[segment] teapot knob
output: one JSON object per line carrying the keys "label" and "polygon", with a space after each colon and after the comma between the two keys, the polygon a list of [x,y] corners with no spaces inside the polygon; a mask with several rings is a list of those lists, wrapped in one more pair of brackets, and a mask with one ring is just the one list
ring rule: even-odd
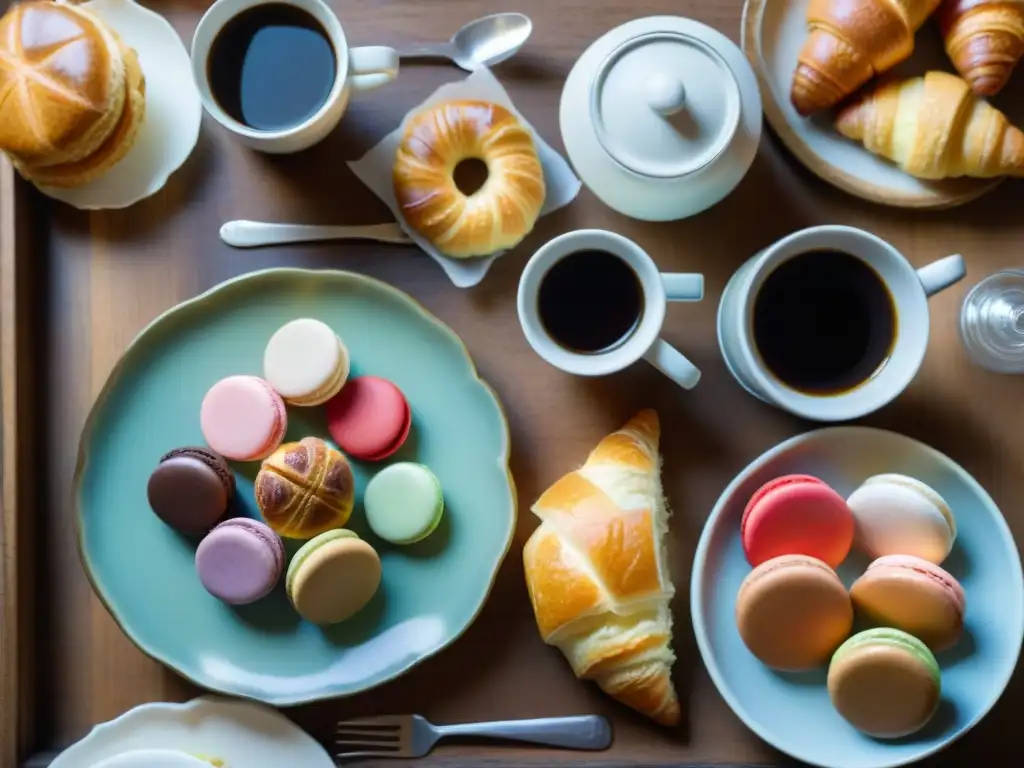
{"label": "teapot knob", "polygon": [[646,91],[647,101],[650,107],[655,111],[664,116],[669,116],[679,111],[684,106],[686,98],[686,91],[682,82],[675,76],[663,72],[656,74],[649,80]]}

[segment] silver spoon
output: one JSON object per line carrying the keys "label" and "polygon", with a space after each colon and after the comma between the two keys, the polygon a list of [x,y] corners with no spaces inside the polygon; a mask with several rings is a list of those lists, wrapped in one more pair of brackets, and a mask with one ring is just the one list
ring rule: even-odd
{"label": "silver spoon", "polygon": [[395,223],[390,223],[360,226],[332,226],[284,224],[238,220],[225,223],[220,230],[220,237],[227,244],[237,248],[246,248],[293,243],[330,240],[361,239],[400,244],[411,244],[413,240]]}
{"label": "silver spoon", "polygon": [[448,42],[410,46],[399,50],[400,58],[437,57],[449,59],[462,69],[472,72],[480,68],[493,66],[513,56],[528,39],[532,31],[532,23],[528,16],[518,13],[498,13],[481,18],[464,25]]}

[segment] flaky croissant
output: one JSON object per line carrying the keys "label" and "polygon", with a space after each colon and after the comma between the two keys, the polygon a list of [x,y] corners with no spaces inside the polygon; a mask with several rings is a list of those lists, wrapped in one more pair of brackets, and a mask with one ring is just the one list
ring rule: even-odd
{"label": "flaky croissant", "polygon": [[866,92],[841,110],[837,117],[836,127],[844,136],[861,142],[869,151],[893,161],[909,174],[924,179],[937,179],[967,176],[986,178],[1007,175],[1024,176],[1024,133],[1009,123],[1002,113],[973,94],[965,80],[944,72],[929,72],[926,76],[882,84]]}
{"label": "flaky croissant", "polygon": [[955,66],[977,95],[992,96],[999,92],[1007,82],[1014,68],[1024,53],[1024,0],[942,0],[937,16],[947,53]]}
{"label": "flaky croissant", "polygon": [[876,75],[886,71],[910,56],[914,47],[914,34],[937,7],[940,0],[810,0],[807,15],[808,37],[800,53],[791,88],[791,101],[797,111],[805,116],[834,106]]}
{"label": "flaky croissant", "polygon": [[668,572],[666,542],[669,515],[660,486],[659,423],[654,410],[643,410],[618,431],[602,439],[581,468],[562,477],[543,494],[532,509],[543,522],[524,546],[524,561],[527,584],[541,637],[564,653],[578,678],[594,680],[608,694],[662,724],[675,726],[680,718],[680,705],[670,676],[675,657],[671,647],[672,617],[668,606],[674,591]]}

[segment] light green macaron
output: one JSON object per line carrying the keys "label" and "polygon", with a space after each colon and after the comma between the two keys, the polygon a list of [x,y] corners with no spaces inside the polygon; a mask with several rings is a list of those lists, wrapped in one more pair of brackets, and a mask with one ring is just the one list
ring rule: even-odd
{"label": "light green macaron", "polygon": [[941,671],[933,654],[920,639],[895,628],[877,628],[861,632],[847,639],[834,653],[829,667],[827,683],[831,701],[840,715],[861,732],[877,738],[897,738],[911,734],[923,727],[935,713],[941,696]]}
{"label": "light green macaron", "polygon": [[394,544],[410,544],[423,540],[435,530],[442,519],[444,507],[443,495],[440,483],[432,471],[424,465],[408,462],[390,465],[372,478],[367,485],[363,502],[365,513],[369,526],[378,537]]}
{"label": "light green macaron", "polygon": [[347,529],[333,529],[310,539],[295,554],[289,564],[286,576],[286,588],[288,596],[298,613],[309,622],[320,625],[332,624],[345,620],[363,608],[376,592],[381,580],[381,565],[378,555],[371,545],[359,538],[357,534]]}

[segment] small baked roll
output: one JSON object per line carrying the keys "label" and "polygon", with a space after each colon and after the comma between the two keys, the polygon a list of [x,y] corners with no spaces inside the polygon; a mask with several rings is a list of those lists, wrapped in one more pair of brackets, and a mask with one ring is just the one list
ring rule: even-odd
{"label": "small baked roll", "polygon": [[91,182],[105,174],[122,160],[134,145],[145,117],[146,105],[144,76],[135,51],[121,43],[121,49],[125,64],[126,77],[124,106],[121,116],[112,133],[95,152],[79,161],[57,165],[37,166],[15,161],[15,166],[24,177],[39,185],[66,188],[82,186]]}
{"label": "small baked roll", "polygon": [[334,528],[340,528],[346,524],[353,510],[355,482],[351,467],[344,455],[319,438],[307,437],[298,442],[284,444],[264,461],[257,476],[254,489],[257,505],[267,524],[284,538],[307,539]]}
{"label": "small baked roll", "polygon": [[40,166],[74,163],[95,153],[112,134],[122,117],[126,99],[126,68],[121,46],[113,33],[96,17],[80,7],[49,2],[14,4],[0,21],[0,148],[19,163]]}
{"label": "small baked roll", "polygon": [[[444,254],[457,258],[481,257],[514,247],[532,230],[544,203],[545,189],[542,169],[531,134],[510,111],[499,105],[482,101],[453,101],[439,104],[416,115],[409,121],[395,161],[393,179],[395,196],[406,222]],[[459,190],[454,179],[455,168],[461,161],[477,158],[487,166],[488,176],[482,187],[468,196]]]}

